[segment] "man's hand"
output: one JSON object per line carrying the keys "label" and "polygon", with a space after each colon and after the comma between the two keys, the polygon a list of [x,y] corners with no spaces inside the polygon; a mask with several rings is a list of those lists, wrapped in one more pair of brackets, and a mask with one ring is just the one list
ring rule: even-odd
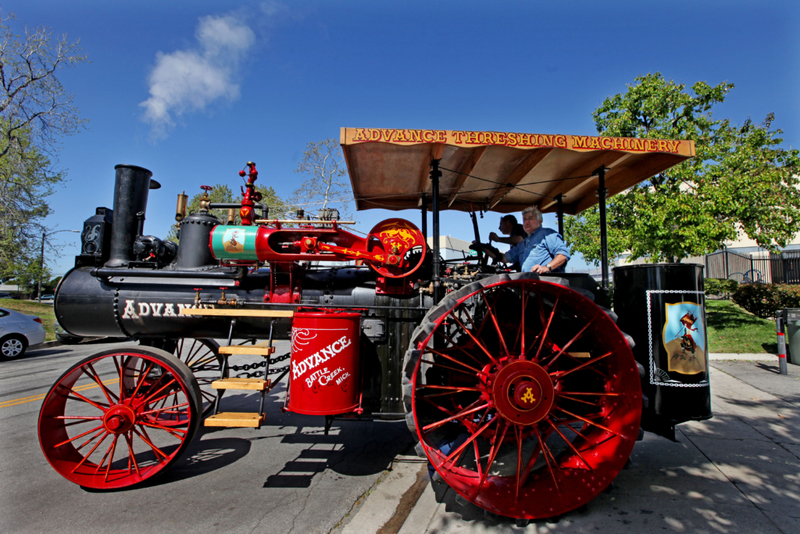
{"label": "man's hand", "polygon": [[535,265],[531,270],[531,272],[538,274],[546,274],[552,271],[546,266],[544,265]]}
{"label": "man's hand", "polygon": [[489,241],[499,241],[499,237],[495,232],[491,232],[489,235]]}
{"label": "man's hand", "polygon": [[477,242],[473,242],[469,247],[471,249],[476,251],[480,250],[488,256],[496,260],[503,260],[503,255],[497,248],[487,244]]}

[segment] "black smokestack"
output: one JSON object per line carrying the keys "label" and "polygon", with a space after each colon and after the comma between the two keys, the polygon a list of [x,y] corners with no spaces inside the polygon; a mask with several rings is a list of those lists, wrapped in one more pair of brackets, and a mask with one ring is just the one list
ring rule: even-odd
{"label": "black smokestack", "polygon": [[151,180],[152,172],[144,168],[131,165],[115,165],[116,173],[111,244],[109,260],[105,263],[105,267],[120,267],[127,266],[133,259],[132,247],[137,235],[138,227],[137,214],[141,212],[142,218],[146,210],[149,189],[159,187],[158,183]]}

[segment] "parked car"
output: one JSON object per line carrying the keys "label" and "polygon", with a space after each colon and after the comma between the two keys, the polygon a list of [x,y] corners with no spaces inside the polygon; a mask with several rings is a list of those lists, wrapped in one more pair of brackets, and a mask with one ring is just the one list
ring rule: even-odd
{"label": "parked car", "polygon": [[0,356],[10,359],[22,357],[28,347],[43,343],[45,339],[45,331],[41,319],[37,316],[26,315],[15,311],[0,308]]}
{"label": "parked car", "polygon": [[50,301],[54,300],[54,295],[52,294],[46,294],[41,296],[41,300],[44,301]]}
{"label": "parked car", "polygon": [[2,292],[1,294],[0,292],[0,299],[12,299],[15,297],[11,294],[6,292]]}

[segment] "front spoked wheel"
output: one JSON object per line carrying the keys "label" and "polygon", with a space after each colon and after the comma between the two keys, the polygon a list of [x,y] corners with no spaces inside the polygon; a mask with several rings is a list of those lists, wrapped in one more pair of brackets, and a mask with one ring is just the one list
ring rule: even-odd
{"label": "front spoked wheel", "polygon": [[171,355],[159,349],[139,348],[105,351],[79,362],[63,374],[46,395],[39,415],[39,439],[44,455],[57,472],[72,482],[92,489],[118,489],[138,484],[162,472],[180,456],[191,441],[200,424],[201,396],[197,382],[188,367]]}
{"label": "front spoked wheel", "polygon": [[587,503],[611,483],[627,461],[637,436],[641,415],[641,390],[637,366],[625,338],[610,318],[590,300],[565,287],[524,274],[491,278],[453,293],[431,310],[412,341],[412,350],[407,354],[405,399],[413,416],[414,429],[431,464],[449,485],[464,498],[495,514],[523,519],[540,519],[560,515]]}

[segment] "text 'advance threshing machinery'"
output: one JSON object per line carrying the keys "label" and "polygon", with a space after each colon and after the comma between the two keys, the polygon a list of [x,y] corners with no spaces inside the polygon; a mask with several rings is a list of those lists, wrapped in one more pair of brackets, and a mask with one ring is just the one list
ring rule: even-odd
{"label": "text 'advance threshing machinery'", "polygon": [[[329,216],[283,220],[271,218],[256,189],[256,164],[246,163],[241,202],[215,205],[204,195],[199,211],[186,215],[186,194],[179,195],[180,245],[143,233],[149,191],[160,187],[146,168],[117,165],[113,209],[101,208],[85,222],[75,268],[64,276],[53,303],[60,325],[75,336],[135,337],[138,348],[102,351],[68,368],[46,395],[39,418],[39,441],[49,463],[65,478],[87,488],[118,490],[157,476],[183,453],[201,425],[257,428],[265,423],[264,396],[282,393],[284,411],[325,416],[326,430],[335,418],[404,419],[419,442],[418,449],[447,484],[469,501],[491,512],[524,520],[557,516],[583,505],[609,486],[626,462],[643,428],[671,438],[676,423],[710,417],[701,288],[673,289],[669,271],[651,292],[636,277],[615,295],[619,317],[605,308],[609,289],[607,269],[600,286],[587,275],[538,276],[487,263],[482,255],[450,261],[440,257],[439,213],[443,208],[470,212],[478,241],[477,211],[512,212],[534,204],[544,211],[575,214],[598,203],[603,221],[606,199],[695,154],[692,142],[482,132],[342,128],[342,142],[358,209],[421,209],[421,228],[399,217],[382,221],[363,238],[343,228],[352,223]],[[252,390],[261,407],[253,413],[225,412],[225,390]],[[671,329],[657,324],[665,308],[682,323]],[[652,336],[661,331],[684,337],[664,341],[666,357]],[[290,353],[276,356],[274,340],[292,340]],[[227,225],[212,213],[215,208],[229,209]],[[427,244],[429,210],[432,221],[432,251]],[[235,357],[259,362],[237,366]]]}

